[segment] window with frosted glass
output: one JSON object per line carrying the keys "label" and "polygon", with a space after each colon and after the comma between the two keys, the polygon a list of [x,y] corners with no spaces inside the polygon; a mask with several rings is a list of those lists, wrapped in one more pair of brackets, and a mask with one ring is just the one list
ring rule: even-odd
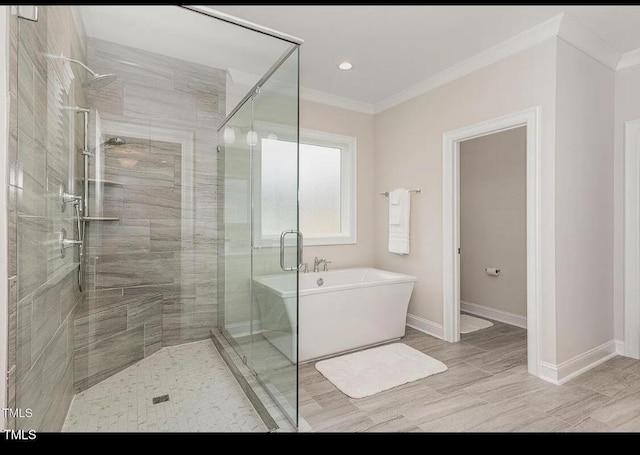
{"label": "window with frosted glass", "polygon": [[[345,243],[354,237],[355,221],[355,194],[355,170],[353,164],[355,150],[351,144],[332,144],[330,140],[319,138],[322,133],[315,133],[313,138],[307,138],[301,133],[299,152],[299,229],[304,235],[306,245],[320,244]],[[261,143],[261,202],[262,207],[261,232],[263,239],[279,236],[282,231],[292,227],[283,226],[280,220],[289,218],[289,214],[282,212],[293,208],[288,204],[276,207],[276,201],[281,201],[292,186],[290,179],[295,177],[295,162],[289,158],[295,153],[296,143],[275,139],[262,138]]]}

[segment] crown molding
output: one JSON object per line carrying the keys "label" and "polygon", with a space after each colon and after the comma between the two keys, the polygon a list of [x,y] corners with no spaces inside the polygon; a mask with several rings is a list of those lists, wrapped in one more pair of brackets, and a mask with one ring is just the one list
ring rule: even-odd
{"label": "crown molding", "polygon": [[[355,100],[308,88],[300,87],[300,98],[305,100],[333,106],[345,109],[372,115],[374,114],[374,109],[372,104]],[[249,88],[253,87],[259,80],[260,76],[232,68],[228,68],[227,71],[231,79],[231,83]]]}
{"label": "crown molding", "polygon": [[631,67],[640,64],[640,48],[623,54],[619,61],[616,69],[619,70]]}
{"label": "crown molding", "polygon": [[561,22],[558,36],[564,40],[592,57],[613,71],[617,69],[622,53],[611,46],[595,34],[565,14]]}
{"label": "crown molding", "polygon": [[[589,55],[613,71],[640,64],[640,49],[628,52],[624,55],[592,32],[565,14],[561,13],[525,31],[465,60],[453,65],[410,87],[373,104],[355,100],[300,86],[300,98],[306,100],[373,115],[386,110],[506,58],[543,42],[552,37],[558,37]],[[229,69],[234,83],[245,83],[258,77],[240,71]]]}
{"label": "crown molding", "polygon": [[374,114],[374,105],[369,103],[359,101],[344,97],[339,96],[316,90],[303,87],[300,87],[300,98],[309,101],[320,103],[367,114],[372,115]]}
{"label": "crown molding", "polygon": [[560,13],[552,18],[533,27],[486,50],[452,66],[400,92],[374,104],[375,113],[381,112],[457,79],[542,42],[558,34],[564,13]]}

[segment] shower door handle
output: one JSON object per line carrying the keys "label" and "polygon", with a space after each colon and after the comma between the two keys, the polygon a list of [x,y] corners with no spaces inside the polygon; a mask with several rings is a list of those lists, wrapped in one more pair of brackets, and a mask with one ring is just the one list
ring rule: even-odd
{"label": "shower door handle", "polygon": [[[280,266],[283,271],[295,271],[299,270],[302,266],[302,256],[303,236],[301,232],[296,230],[286,230],[281,233],[280,240]],[[296,267],[285,267],[285,237],[289,234],[296,234],[297,238],[297,263]]]}

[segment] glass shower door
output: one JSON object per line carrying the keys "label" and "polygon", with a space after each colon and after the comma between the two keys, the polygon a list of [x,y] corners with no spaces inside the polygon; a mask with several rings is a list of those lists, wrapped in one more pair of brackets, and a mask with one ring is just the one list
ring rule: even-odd
{"label": "glass shower door", "polygon": [[302,259],[302,237],[298,230],[298,51],[296,47],[290,51],[277,68],[227,121],[219,133],[219,147],[218,165],[221,172],[220,196],[221,200],[219,234],[225,238],[219,249],[218,286],[219,297],[218,324],[224,336],[258,380],[292,422],[297,425],[298,270]]}
{"label": "glass shower door", "polygon": [[295,50],[270,78],[260,87],[259,92],[253,97],[252,118],[253,130],[249,140],[252,150],[253,183],[252,188],[252,312],[256,329],[252,333],[252,367],[263,384],[293,422],[297,421],[297,411],[298,269],[302,261],[302,236],[298,230],[298,50]]}

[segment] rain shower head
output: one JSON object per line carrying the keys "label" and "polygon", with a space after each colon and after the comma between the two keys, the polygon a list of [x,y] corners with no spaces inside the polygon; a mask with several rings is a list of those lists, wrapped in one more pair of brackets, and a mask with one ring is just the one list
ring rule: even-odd
{"label": "rain shower head", "polygon": [[82,85],[83,87],[91,89],[98,89],[102,88],[111,83],[115,81],[117,77],[115,74],[102,74],[92,73],[92,77],[84,82]]}
{"label": "rain shower head", "polygon": [[80,61],[70,58],[66,57],[63,55],[58,56],[54,55],[48,55],[49,57],[62,59],[68,62],[77,64],[83,67],[87,71],[91,74],[91,77],[82,84],[83,87],[94,90],[102,88],[111,83],[115,81],[117,77],[115,74],[101,74],[97,73]]}

